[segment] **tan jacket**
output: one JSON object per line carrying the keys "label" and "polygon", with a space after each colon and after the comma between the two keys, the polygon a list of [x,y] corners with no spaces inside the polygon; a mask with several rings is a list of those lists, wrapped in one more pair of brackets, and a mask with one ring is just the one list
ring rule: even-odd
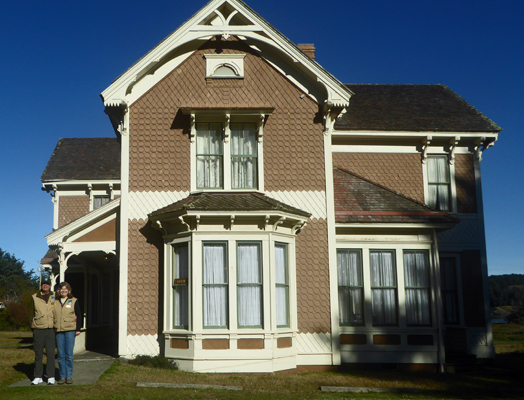
{"label": "tan jacket", "polygon": [[31,321],[31,329],[44,329],[53,328],[54,323],[53,320],[53,311],[55,304],[55,294],[50,291],[47,303],[42,299],[40,291],[32,295],[33,301],[33,317]]}
{"label": "tan jacket", "polygon": [[60,299],[55,300],[54,311],[54,327],[57,332],[72,331],[76,330],[77,326],[75,319],[75,304],[77,300],[75,297],[66,299],[64,305],[61,304]]}

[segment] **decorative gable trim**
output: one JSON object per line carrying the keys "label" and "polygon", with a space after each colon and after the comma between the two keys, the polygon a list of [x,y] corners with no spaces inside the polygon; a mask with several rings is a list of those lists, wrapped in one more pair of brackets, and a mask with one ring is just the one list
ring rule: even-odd
{"label": "decorative gable trim", "polygon": [[334,107],[342,109],[348,106],[352,92],[333,76],[305,54],[300,49],[244,3],[238,0],[213,0],[132,66],[100,94],[106,107],[119,106],[125,98],[130,105],[137,97],[133,92],[134,85],[143,84],[139,92],[144,92],[157,81],[147,78],[158,73],[163,76],[176,67],[201,46],[203,40],[208,40],[214,36],[226,40],[233,35],[246,42],[252,49],[268,55],[275,52],[292,66],[285,73],[288,77],[301,75],[311,85],[319,86],[319,94],[323,91],[322,98],[316,97],[317,102],[322,103],[327,102]]}

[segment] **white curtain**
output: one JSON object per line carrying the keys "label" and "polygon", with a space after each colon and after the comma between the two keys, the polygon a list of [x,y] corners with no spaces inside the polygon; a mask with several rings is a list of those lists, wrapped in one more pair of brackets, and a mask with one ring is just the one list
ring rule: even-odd
{"label": "white curtain", "polygon": [[428,172],[428,187],[429,193],[428,205],[433,208],[443,211],[449,211],[449,206],[450,202],[449,195],[450,197],[449,188],[449,170],[448,161],[446,156],[431,156],[427,158]]}
{"label": "white curtain", "polygon": [[223,180],[223,151],[222,128],[221,123],[197,123],[197,188],[221,188]]}
{"label": "white curtain", "polygon": [[287,245],[277,244],[275,246],[275,272],[276,294],[276,312],[277,326],[289,326],[288,315],[289,288],[287,274],[287,265],[286,261],[287,255]]}
{"label": "white curtain", "polygon": [[257,188],[257,144],[256,125],[253,123],[231,123],[231,163],[232,175],[231,179],[232,188]]}
{"label": "white curtain", "polygon": [[186,279],[186,285],[176,285],[174,288],[174,313],[173,317],[174,319],[173,323],[175,327],[188,327],[188,314],[189,310],[188,303],[188,286],[189,282],[187,281],[188,277],[188,245],[177,246],[175,250],[176,257],[175,258],[175,264],[174,279]]}
{"label": "white curtain", "polygon": [[429,299],[430,293],[429,270],[428,252],[421,251],[419,252],[404,252],[404,259],[405,282],[406,292],[406,314],[407,324],[412,325],[429,325],[431,321],[430,314],[430,303]]}
{"label": "white curtain", "polygon": [[240,327],[253,327],[262,325],[262,278],[260,260],[260,246],[257,244],[243,243],[238,245],[238,271],[237,275],[238,283],[238,323]]}
{"label": "white curtain", "polygon": [[360,252],[341,250],[337,252],[337,264],[339,293],[339,310],[340,316],[339,323],[344,324],[359,325],[363,324],[363,298],[361,262],[360,257]]}
{"label": "white curtain", "polygon": [[204,269],[203,273],[204,295],[203,314],[205,327],[227,327],[227,311],[228,307],[227,296],[227,272],[225,262],[225,258],[226,244],[204,244],[203,251],[203,257]]}
{"label": "white curtain", "polygon": [[459,320],[458,313],[457,285],[456,266],[456,259],[452,257],[442,257],[440,260],[441,282],[442,303],[444,319],[444,324],[458,324]]}
{"label": "white curtain", "polygon": [[370,252],[370,259],[371,275],[372,297],[373,323],[376,325],[397,325],[397,319],[396,284],[396,274],[394,262],[394,252],[390,251],[382,251],[378,252]]}

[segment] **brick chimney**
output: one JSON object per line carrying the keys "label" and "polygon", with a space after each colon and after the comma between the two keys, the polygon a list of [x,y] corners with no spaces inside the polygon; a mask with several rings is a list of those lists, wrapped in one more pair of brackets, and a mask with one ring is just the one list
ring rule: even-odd
{"label": "brick chimney", "polygon": [[297,44],[297,47],[309,57],[313,60],[315,60],[315,48],[314,44],[310,43],[300,43],[302,44]]}

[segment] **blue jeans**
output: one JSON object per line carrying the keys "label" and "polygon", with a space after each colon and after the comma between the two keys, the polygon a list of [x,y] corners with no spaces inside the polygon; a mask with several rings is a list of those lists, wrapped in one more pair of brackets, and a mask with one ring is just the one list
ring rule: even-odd
{"label": "blue jeans", "polygon": [[58,357],[59,371],[60,379],[72,378],[73,370],[73,352],[75,341],[75,331],[68,331],[64,332],[56,332],[56,342]]}

